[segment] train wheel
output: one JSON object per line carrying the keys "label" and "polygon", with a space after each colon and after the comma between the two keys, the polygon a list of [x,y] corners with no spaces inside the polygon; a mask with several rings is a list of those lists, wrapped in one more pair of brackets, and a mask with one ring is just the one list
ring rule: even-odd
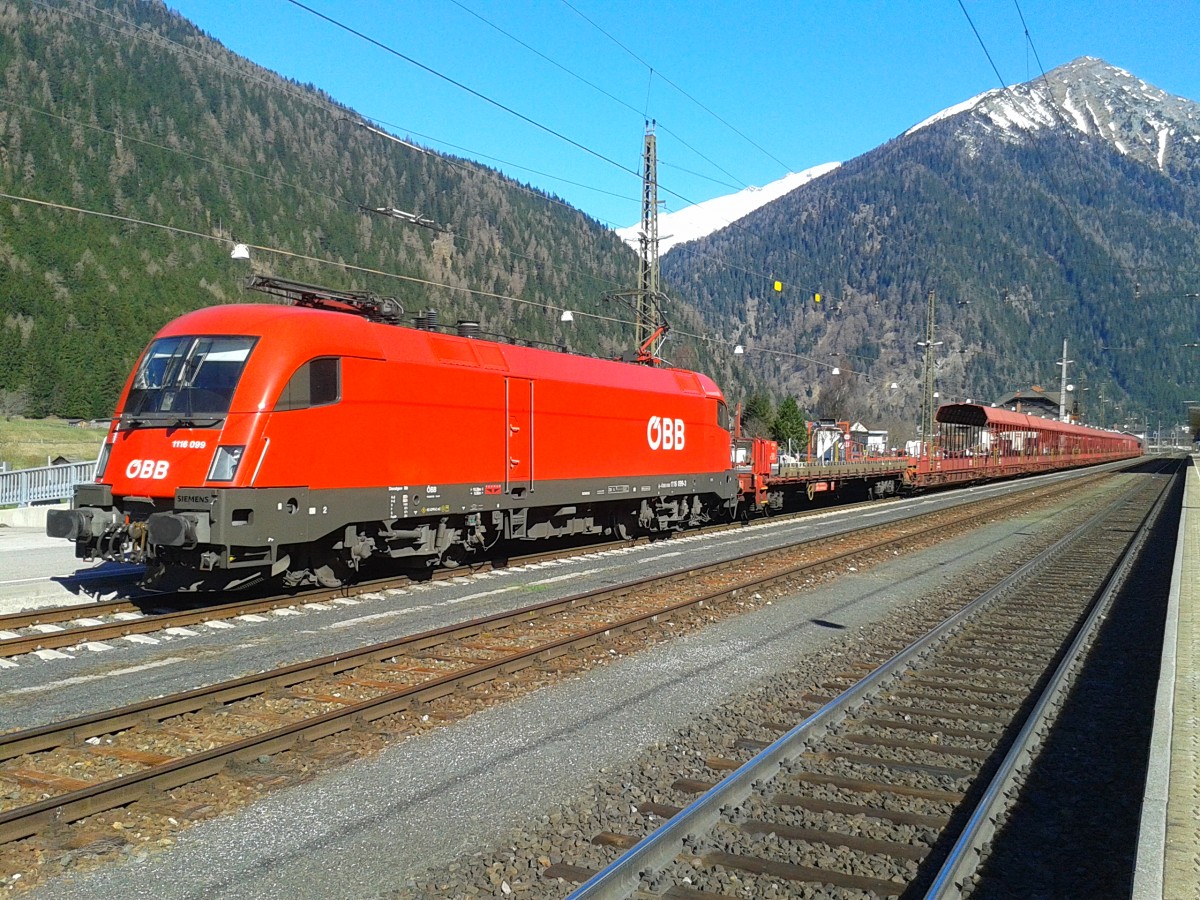
{"label": "train wheel", "polygon": [[317,568],[313,571],[313,575],[318,585],[327,588],[334,588],[343,586],[345,582],[343,578],[335,571],[335,565],[325,565]]}
{"label": "train wheel", "polygon": [[456,543],[447,548],[440,558],[440,565],[446,568],[456,568],[469,563],[474,555],[473,549],[461,543]]}
{"label": "train wheel", "polygon": [[637,537],[641,530],[634,514],[627,512],[614,512],[612,516],[612,533],[621,540],[631,540]]}

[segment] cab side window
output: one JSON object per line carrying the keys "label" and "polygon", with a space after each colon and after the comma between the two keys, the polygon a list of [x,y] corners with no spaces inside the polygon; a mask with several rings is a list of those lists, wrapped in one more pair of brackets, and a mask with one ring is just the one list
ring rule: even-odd
{"label": "cab side window", "polygon": [[340,398],[341,379],[340,374],[340,358],[332,357],[325,357],[311,360],[300,367],[293,375],[284,388],[275,406],[276,411],[300,409],[337,403]]}
{"label": "cab side window", "polygon": [[723,429],[729,430],[731,426],[731,421],[729,411],[727,406],[723,401],[717,400],[717,425]]}

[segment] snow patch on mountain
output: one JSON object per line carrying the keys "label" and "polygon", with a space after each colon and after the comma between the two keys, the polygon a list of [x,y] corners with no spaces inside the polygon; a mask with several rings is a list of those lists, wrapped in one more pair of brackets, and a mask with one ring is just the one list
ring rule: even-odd
{"label": "snow patch on mountain", "polygon": [[908,136],[937,122],[973,108],[984,99],[999,93],[1000,89],[993,89],[947,108],[922,121],[905,132],[903,136]]}
{"label": "snow patch on mountain", "polygon": [[[676,245],[701,238],[730,225],[749,214],[839,167],[841,162],[829,162],[795,173],[790,173],[776,181],[760,187],[751,187],[736,193],[714,198],[674,212],[660,214],[658,219],[659,235],[659,252],[664,253]],[[630,246],[639,248],[640,224],[616,229],[616,234]]]}

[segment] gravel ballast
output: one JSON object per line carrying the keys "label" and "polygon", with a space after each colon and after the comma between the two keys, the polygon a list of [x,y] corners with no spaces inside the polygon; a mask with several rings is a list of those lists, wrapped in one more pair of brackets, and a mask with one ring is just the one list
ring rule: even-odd
{"label": "gravel ballast", "polygon": [[[813,666],[815,672],[851,649],[865,627],[989,563],[993,556],[1029,540],[1030,519],[994,524],[965,537],[861,572],[849,571],[837,579],[610,665],[392,748],[375,759],[323,775],[310,783],[278,792],[238,814],[184,831],[171,851],[153,853],[136,850],[125,861],[93,872],[59,879],[27,896],[82,897],[352,897],[418,893],[430,880],[432,866],[476,882],[459,858],[492,849],[506,834],[541,822],[566,834],[580,824],[563,818],[562,799],[595,793],[595,784],[626,769],[647,746],[670,746],[672,736],[736,694],[754,690],[778,672]],[[481,896],[503,891],[504,877],[476,884]]]}

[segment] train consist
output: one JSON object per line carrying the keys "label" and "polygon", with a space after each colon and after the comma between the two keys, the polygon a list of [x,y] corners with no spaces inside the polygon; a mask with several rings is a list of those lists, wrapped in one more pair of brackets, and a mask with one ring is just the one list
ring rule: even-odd
{"label": "train consist", "polygon": [[458,323],[456,335],[436,330],[424,320],[406,328],[394,301],[274,279],[257,279],[259,288],[291,298],[291,305],[251,304],[206,308],[170,322],[150,342],[124,388],[98,463],[95,482],[77,486],[71,510],[50,511],[46,533],[75,542],[77,557],[145,563],[147,585],[166,590],[232,589],[267,582],[332,586],[354,579],[364,560],[383,556],[420,570],[467,562],[500,543],[577,535],[629,536],[676,530],[786,506],[847,489],[872,495],[1136,456],[1141,450],[1134,438],[972,406],[943,407],[948,450],[931,458],[856,459],[803,466],[780,465],[774,442],[736,437],[722,391],[703,374],[666,367],[599,359],[481,339],[475,323]]}

